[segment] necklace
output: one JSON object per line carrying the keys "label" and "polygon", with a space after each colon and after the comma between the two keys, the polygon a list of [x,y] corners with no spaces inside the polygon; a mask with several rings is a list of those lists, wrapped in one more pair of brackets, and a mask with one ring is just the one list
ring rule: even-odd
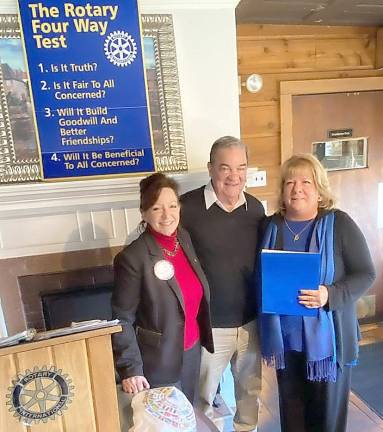
{"label": "necklace", "polygon": [[300,239],[300,235],[310,226],[313,220],[309,220],[301,230],[297,233],[293,231],[287,222],[287,221],[288,220],[284,219],[285,224],[288,229],[293,235],[293,240],[294,242],[299,240]]}
{"label": "necklace", "polygon": [[161,247],[162,250],[164,254],[170,257],[174,257],[177,253],[180,246],[178,239],[176,239],[175,245],[173,251],[170,251],[163,247]]}

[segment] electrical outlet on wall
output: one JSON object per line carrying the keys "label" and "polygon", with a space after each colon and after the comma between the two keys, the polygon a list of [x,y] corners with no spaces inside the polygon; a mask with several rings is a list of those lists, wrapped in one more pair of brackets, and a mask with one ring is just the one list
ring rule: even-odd
{"label": "electrical outlet on wall", "polygon": [[266,177],[266,171],[264,170],[259,170],[256,168],[248,168],[247,175],[247,180],[246,184],[248,188],[266,186],[267,182]]}

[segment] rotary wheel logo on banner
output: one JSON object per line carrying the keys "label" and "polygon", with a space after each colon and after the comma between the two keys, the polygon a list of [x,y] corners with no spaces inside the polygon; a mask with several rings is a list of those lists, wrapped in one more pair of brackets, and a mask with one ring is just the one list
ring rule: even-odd
{"label": "rotary wheel logo on banner", "polygon": [[137,47],[136,43],[132,37],[127,32],[121,31],[115,31],[108,35],[104,43],[104,51],[106,56],[110,62],[117,66],[122,67],[130,65],[135,60],[137,53]]}
{"label": "rotary wheel logo on banner", "polygon": [[62,415],[64,410],[68,409],[68,404],[72,402],[73,393],[74,387],[67,374],[63,374],[61,369],[57,370],[54,366],[49,367],[43,365],[43,368],[34,367],[33,371],[27,369],[24,374],[19,374],[12,382],[13,386],[9,388],[10,394],[7,394],[7,405],[10,406],[9,411],[14,413],[14,417],[18,417],[21,422],[27,425],[42,422],[46,423],[49,419],[54,420],[57,415]]}

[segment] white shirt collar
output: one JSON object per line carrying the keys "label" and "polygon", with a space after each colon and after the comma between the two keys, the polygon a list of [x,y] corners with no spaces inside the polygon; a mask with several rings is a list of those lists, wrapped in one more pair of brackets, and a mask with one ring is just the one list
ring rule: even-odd
{"label": "white shirt collar", "polygon": [[213,187],[211,180],[205,187],[204,190],[204,195],[206,208],[207,210],[215,203],[225,211],[230,212],[234,210],[243,205],[245,205],[245,209],[247,210],[247,201],[243,190],[240,194],[239,198],[233,209],[229,211],[219,199],[218,199]]}

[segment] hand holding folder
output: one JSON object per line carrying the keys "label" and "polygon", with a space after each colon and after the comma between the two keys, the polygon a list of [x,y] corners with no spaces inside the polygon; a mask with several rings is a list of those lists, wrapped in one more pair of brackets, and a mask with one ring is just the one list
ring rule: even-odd
{"label": "hand holding folder", "polygon": [[317,316],[319,309],[310,309],[298,303],[298,297],[301,289],[317,290],[320,282],[320,253],[267,250],[263,249],[261,253],[261,264],[262,292],[261,309],[262,313],[269,313],[283,315]]}

